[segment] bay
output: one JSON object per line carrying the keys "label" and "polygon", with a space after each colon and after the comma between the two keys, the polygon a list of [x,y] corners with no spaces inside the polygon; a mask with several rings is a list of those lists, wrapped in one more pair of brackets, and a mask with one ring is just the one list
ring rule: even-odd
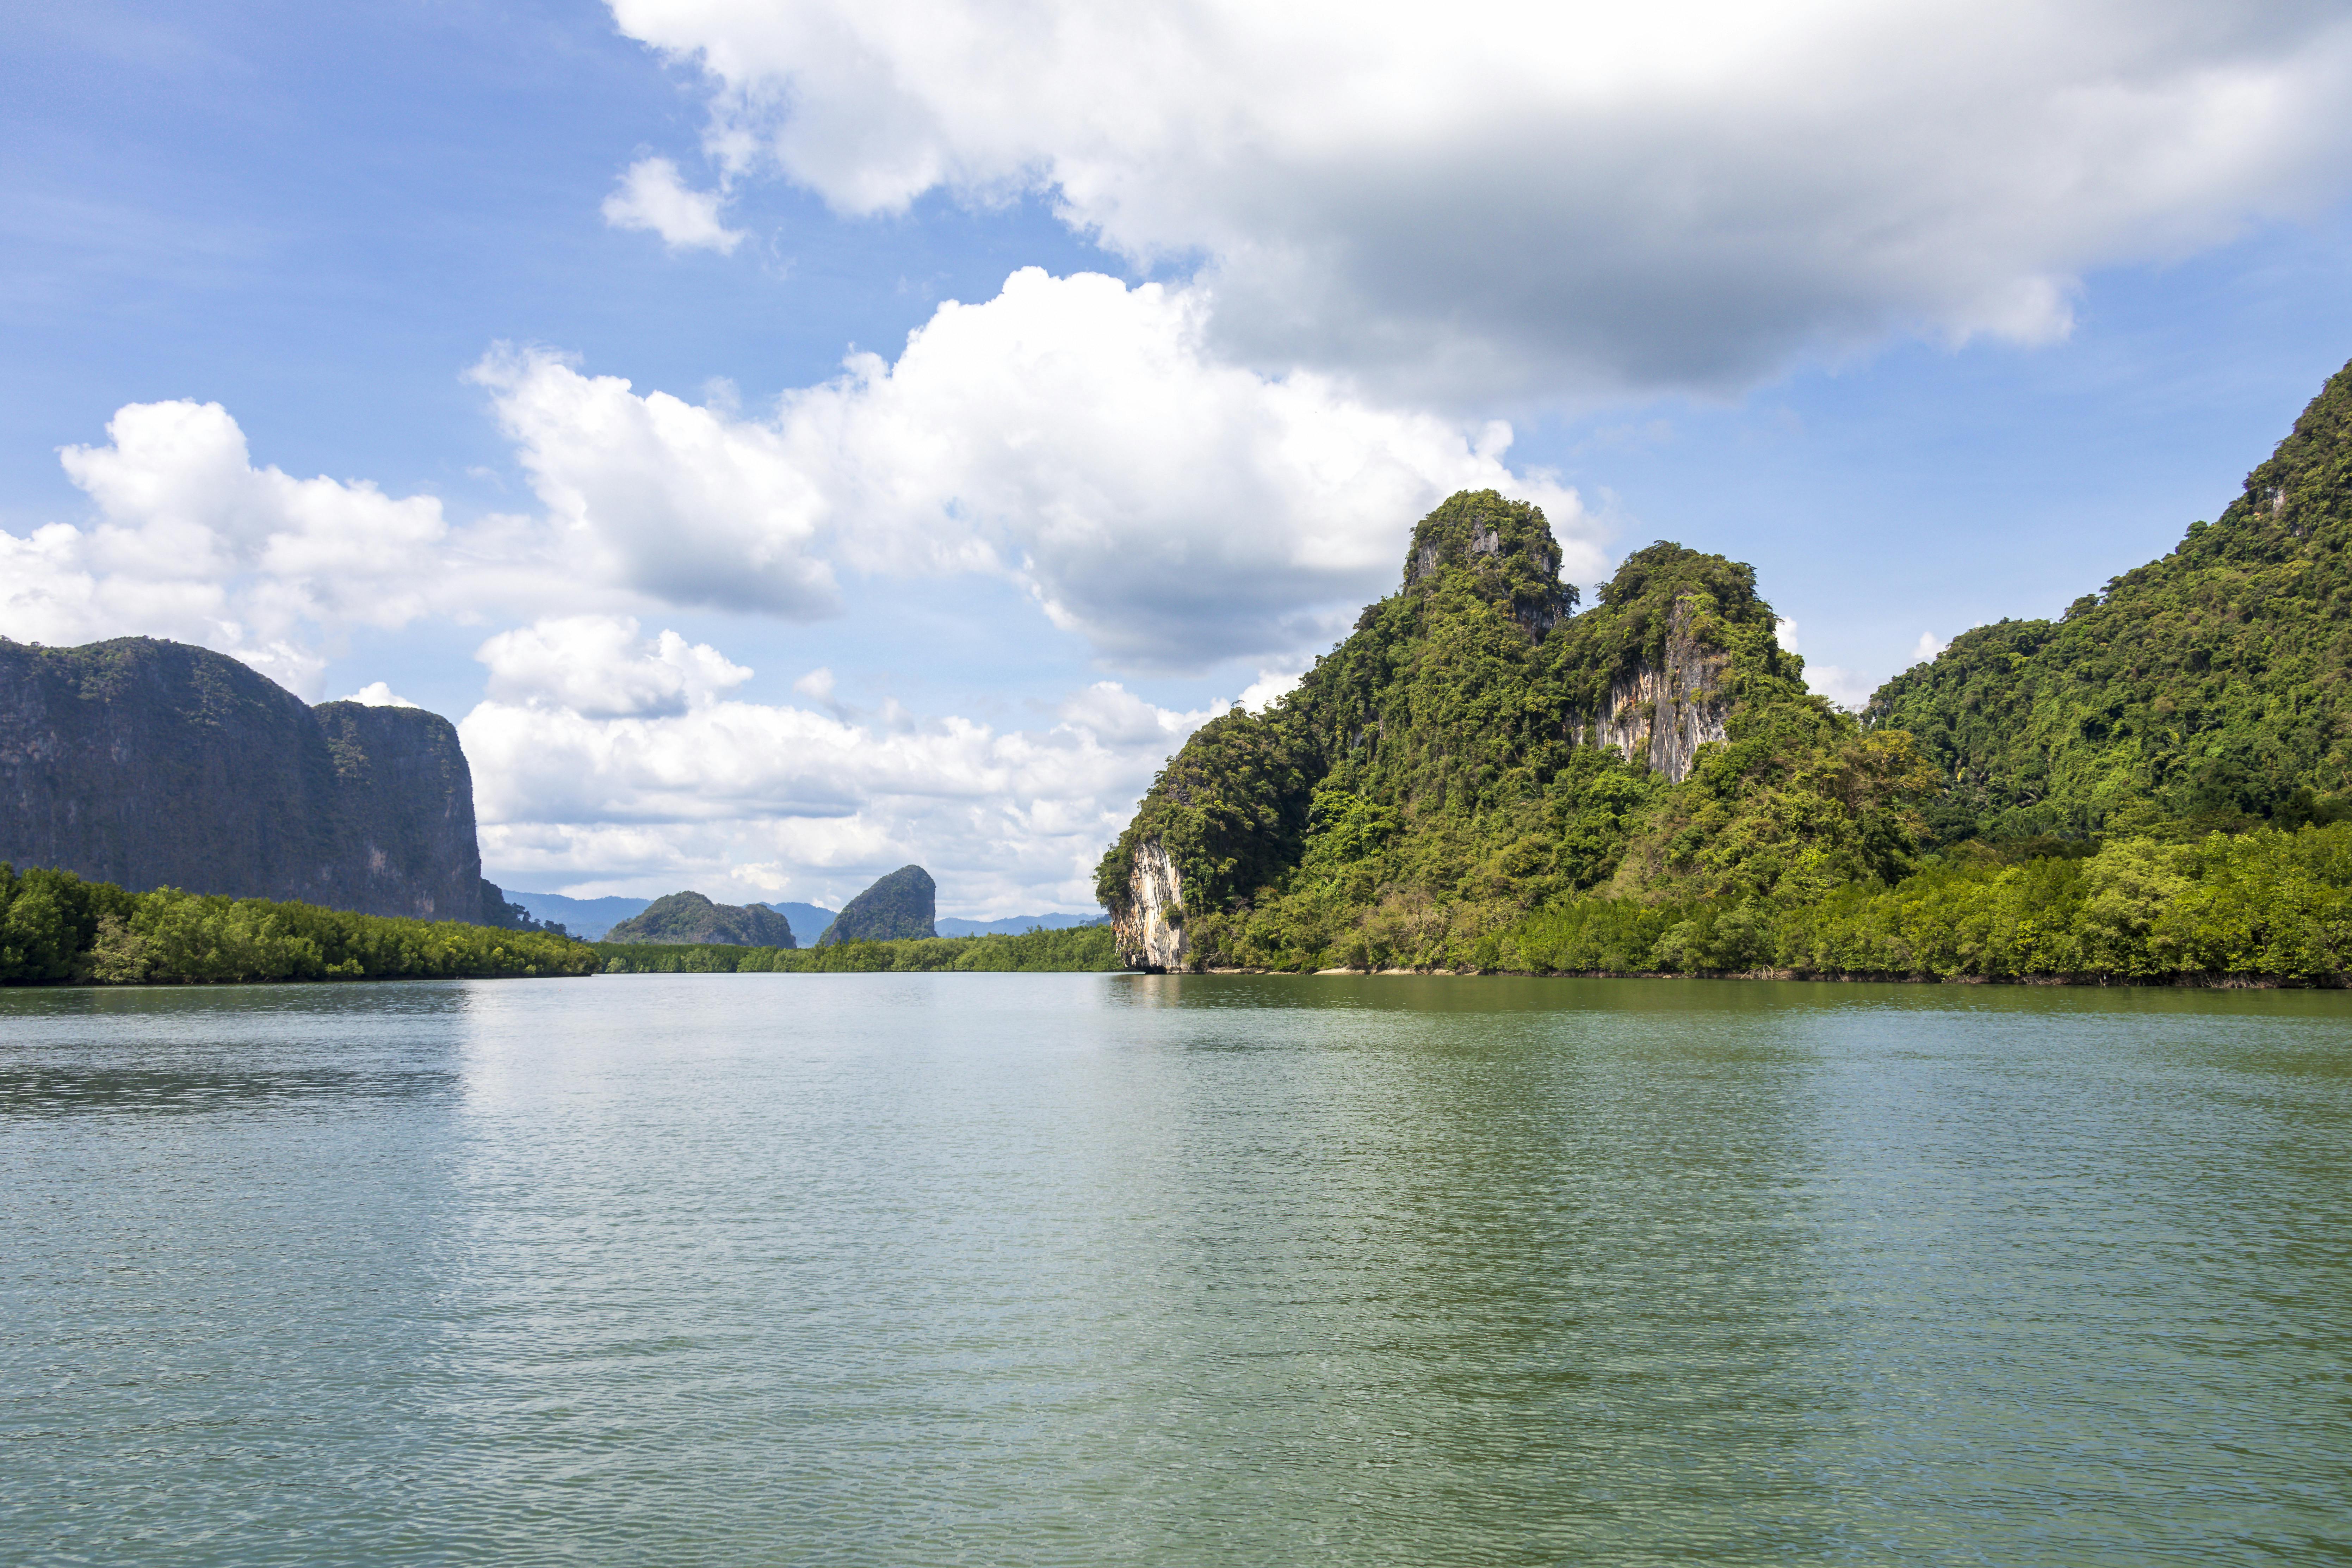
{"label": "bay", "polygon": [[0,1559],[36,1563],[2087,1563],[2341,1562],[2352,1556],[2352,1004],[2328,994],[1402,978],[952,974],[641,976],[564,981],[0,994]]}

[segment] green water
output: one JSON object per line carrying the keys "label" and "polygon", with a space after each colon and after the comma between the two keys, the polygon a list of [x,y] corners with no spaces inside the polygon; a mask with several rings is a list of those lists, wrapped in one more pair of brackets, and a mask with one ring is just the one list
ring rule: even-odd
{"label": "green water", "polygon": [[582,982],[0,994],[0,1561],[32,1563],[2177,1563],[2352,1561],[2352,1002],[2337,995],[1594,982],[950,974],[610,977]]}

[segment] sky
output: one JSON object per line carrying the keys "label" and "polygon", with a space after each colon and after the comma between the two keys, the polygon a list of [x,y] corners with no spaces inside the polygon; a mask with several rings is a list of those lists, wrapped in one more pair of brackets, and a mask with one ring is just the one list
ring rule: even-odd
{"label": "sky", "polygon": [[1627,552],[1660,537],[1751,562],[1820,692],[1848,706],[1970,625],[2053,614],[2219,512],[2352,346],[2352,13],[2335,4],[1698,3],[1088,6],[1053,0],[658,0],[131,5],[88,1],[13,13],[0,105],[0,636],[60,647],[134,633],[204,644],[243,659],[309,700],[408,700],[456,721],[474,774],[486,875],[529,890],[838,901],[908,860],[934,872],[943,911],[983,917],[1092,907],[1092,866],[1182,737],[1225,706],[1276,697],[1398,578],[1412,522],[1454,489],[1492,487],[1542,505],[1587,591]]}

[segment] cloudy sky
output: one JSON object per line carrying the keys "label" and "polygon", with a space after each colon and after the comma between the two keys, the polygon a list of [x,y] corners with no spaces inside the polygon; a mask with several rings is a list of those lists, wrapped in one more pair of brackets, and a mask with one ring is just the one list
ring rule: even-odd
{"label": "cloudy sky", "polygon": [[910,858],[934,870],[946,910],[975,916],[1090,908],[1090,866],[1166,754],[1209,713],[1275,693],[1395,580],[1411,522],[1451,489],[1490,485],[1542,504],[1582,583],[1655,537],[1752,560],[1823,691],[1848,702],[1969,625],[2054,611],[2219,511],[2352,342],[2352,12],[2331,3],[1854,3],[1079,5],[1062,0],[435,0],[125,5],[18,7],[0,74],[0,635],[59,645],[141,632],[228,651],[308,697],[414,700],[457,720],[475,773],[488,874],[512,888],[836,900]]}

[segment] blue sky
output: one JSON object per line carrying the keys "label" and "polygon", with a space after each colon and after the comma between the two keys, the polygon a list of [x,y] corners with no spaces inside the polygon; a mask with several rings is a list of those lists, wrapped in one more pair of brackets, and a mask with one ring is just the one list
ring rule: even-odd
{"label": "blue sky", "polygon": [[[0,78],[6,379],[0,413],[0,635],[59,643],[136,632],[211,643],[320,700],[373,689],[462,721],[494,879],[545,889],[836,900],[908,858],[929,864],[960,913],[1085,907],[1087,868],[1167,751],[1218,702],[1274,690],[1393,577],[1412,517],[1454,483],[1496,482],[1547,503],[1583,579],[1659,536],[1752,561],[1824,690],[1849,700],[1969,624],[2053,612],[2218,511],[2352,344],[2348,28],[2328,7],[2061,6],[1668,5],[1636,24],[1602,8],[1475,6],[1440,40],[1405,12],[1167,5],[1122,28],[1068,7],[616,0],[616,4],[107,6],[20,16]],[[668,244],[613,200],[655,158],[675,171]]]}

